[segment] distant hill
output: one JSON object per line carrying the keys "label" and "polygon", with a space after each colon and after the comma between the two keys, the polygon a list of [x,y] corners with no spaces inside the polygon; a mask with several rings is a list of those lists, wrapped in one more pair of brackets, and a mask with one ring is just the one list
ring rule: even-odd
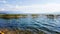
{"label": "distant hill", "polygon": [[23,12],[17,11],[0,11],[0,14],[21,14]]}
{"label": "distant hill", "polygon": [[16,11],[0,11],[0,14],[60,14],[60,12],[42,12],[44,13],[40,12],[36,12],[38,13],[32,12],[28,12]]}

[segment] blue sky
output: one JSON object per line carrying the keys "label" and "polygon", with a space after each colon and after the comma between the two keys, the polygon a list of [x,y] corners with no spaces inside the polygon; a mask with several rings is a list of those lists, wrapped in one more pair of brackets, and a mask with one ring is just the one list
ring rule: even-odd
{"label": "blue sky", "polygon": [[0,0],[0,11],[16,11],[28,13],[38,13],[43,12],[41,13],[47,12],[45,13],[52,12],[60,12],[60,0]]}

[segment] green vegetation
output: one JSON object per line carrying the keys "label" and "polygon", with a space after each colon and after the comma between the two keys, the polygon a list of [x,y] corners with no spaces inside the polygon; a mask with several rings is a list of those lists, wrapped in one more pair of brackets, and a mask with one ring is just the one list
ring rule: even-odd
{"label": "green vegetation", "polygon": [[[25,18],[29,15],[27,14],[0,14],[0,18],[6,19],[10,19],[15,18],[16,19],[21,18]],[[53,19],[54,17],[54,15],[50,14],[45,16],[49,17],[47,18]],[[39,16],[39,14],[31,14],[32,17],[35,18]]]}
{"label": "green vegetation", "polygon": [[[15,18],[15,19],[20,18],[25,18],[29,15],[25,14],[0,14],[0,18],[8,19]],[[34,18],[38,16],[38,14],[32,14],[30,15]]]}
{"label": "green vegetation", "polygon": [[54,15],[50,14],[51,15],[46,15],[48,18],[53,19],[54,19]]}
{"label": "green vegetation", "polygon": [[39,16],[39,14],[32,14],[32,17],[35,18]]}
{"label": "green vegetation", "polygon": [[24,18],[28,16],[25,14],[0,14],[0,18],[7,19],[12,19],[13,18],[17,19],[20,18]]}

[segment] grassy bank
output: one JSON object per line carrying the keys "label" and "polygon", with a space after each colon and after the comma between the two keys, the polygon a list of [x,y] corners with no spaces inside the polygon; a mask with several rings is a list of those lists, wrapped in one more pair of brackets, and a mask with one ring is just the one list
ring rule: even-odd
{"label": "grassy bank", "polygon": [[[28,17],[29,14],[0,14],[0,18],[8,19],[15,18],[15,19],[20,18],[24,18]],[[42,15],[48,17],[46,18],[54,19],[54,17],[57,18],[59,16],[60,16],[60,15],[52,15],[53,14],[48,15],[42,14]],[[36,17],[40,16],[40,14],[31,14],[29,15],[33,18],[37,18]],[[57,17],[55,17],[55,16],[56,16]]]}
{"label": "grassy bank", "polygon": [[[0,14],[0,18],[8,19],[15,18],[24,18],[28,17],[28,14]],[[38,16],[38,14],[32,14],[30,15],[34,18]]]}

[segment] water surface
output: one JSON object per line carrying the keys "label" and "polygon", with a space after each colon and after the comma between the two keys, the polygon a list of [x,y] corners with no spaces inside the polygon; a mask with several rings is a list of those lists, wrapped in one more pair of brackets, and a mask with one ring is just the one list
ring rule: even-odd
{"label": "water surface", "polygon": [[[48,18],[45,16],[40,16],[35,18],[31,17],[22,18],[14,19],[6,19],[0,18],[0,28],[5,28],[3,27],[7,28],[11,28],[12,29],[17,28],[23,30],[28,30],[33,32],[41,32],[41,31],[45,33],[46,34],[60,34],[60,17],[56,18],[52,19],[54,18],[50,19],[52,18]],[[36,33],[36,34],[37,34],[38,33]]]}

